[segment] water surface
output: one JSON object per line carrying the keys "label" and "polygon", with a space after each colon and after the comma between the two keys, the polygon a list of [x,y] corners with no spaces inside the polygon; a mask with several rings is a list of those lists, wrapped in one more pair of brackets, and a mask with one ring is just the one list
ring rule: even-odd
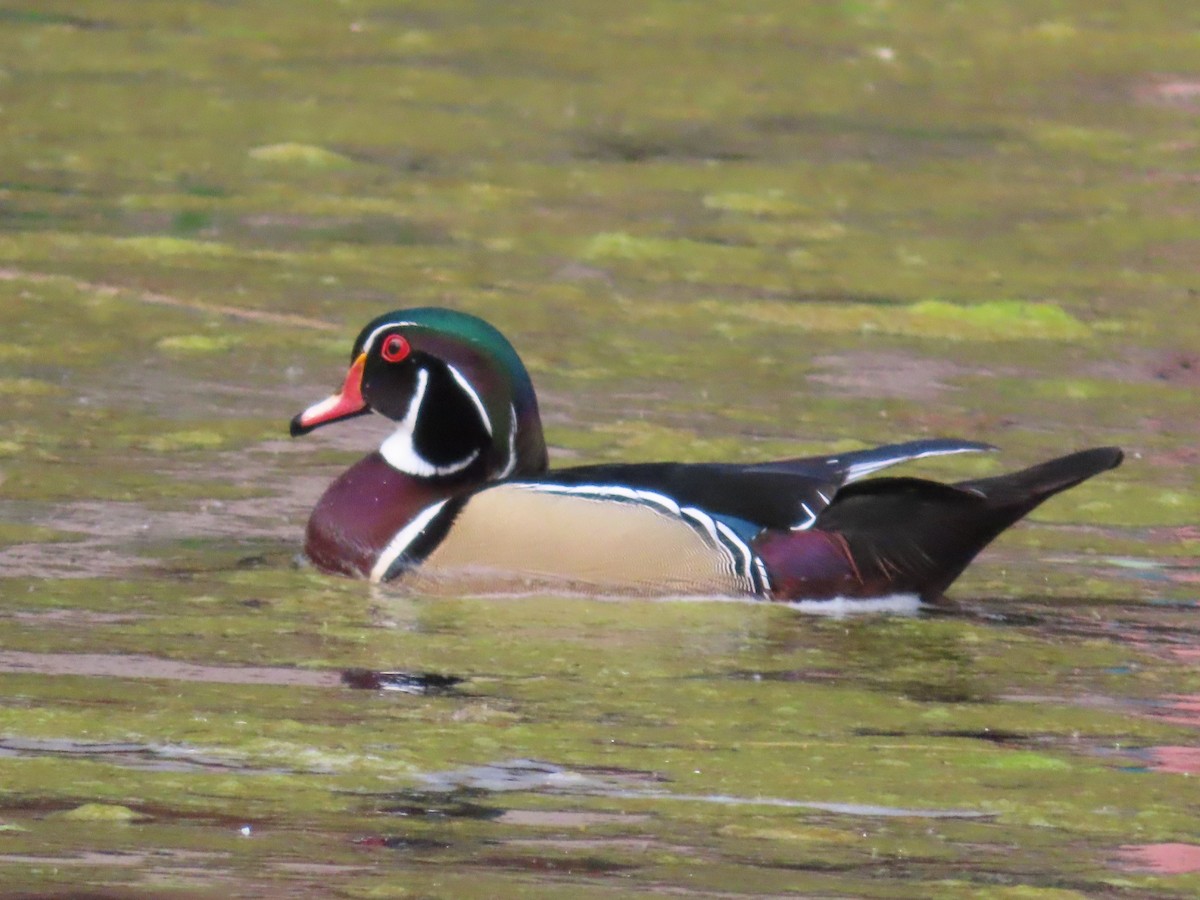
{"label": "water surface", "polygon": [[[1197,12],[1173,3],[945,4],[681,4],[312,3],[286,18],[271,4],[93,2],[14,6],[0,13],[0,872],[9,892],[115,897],[836,896],[895,898],[1193,897],[1200,889],[1200,704],[1197,285]],[[556,461],[761,459],[929,436],[963,436],[1001,445],[1002,454],[931,461],[908,471],[948,479],[995,473],[1085,445],[1122,444],[1126,465],[1052,501],[998,542],[956,584],[947,610],[829,617],[767,604],[549,596],[422,597],[318,575],[294,564],[307,512],[327,481],[386,433],[365,419],[289,441],[289,416],[339,385],[352,335],[380,311],[440,303],[485,315],[512,337],[534,373]]]}

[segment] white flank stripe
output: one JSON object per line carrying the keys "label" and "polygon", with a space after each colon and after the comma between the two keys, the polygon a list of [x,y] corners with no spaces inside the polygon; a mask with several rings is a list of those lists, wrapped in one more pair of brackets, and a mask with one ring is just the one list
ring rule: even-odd
{"label": "white flank stripe", "polygon": [[739,550],[743,556],[744,564],[740,569],[746,579],[750,578],[751,567],[754,561],[754,556],[748,545],[726,525],[718,520],[714,520],[717,528],[727,541]]}
{"label": "white flank stripe", "polygon": [[381,553],[371,571],[370,578],[372,582],[381,582],[391,566],[406,550],[444,506],[447,501],[441,501],[424,509],[396,534]]}
{"label": "white flank stripe", "polygon": [[759,586],[763,596],[769,596],[771,592],[771,582],[765,565],[761,558],[755,555],[755,565],[760,581]]}
{"label": "white flank stripe", "polygon": [[706,532],[714,544],[721,544],[720,538],[716,530],[716,523],[713,518],[706,513],[699,509],[694,507],[681,508],[681,514],[699,524]]}
{"label": "white flank stripe", "polygon": [[530,483],[526,487],[542,492],[568,494],[578,494],[599,499],[611,498],[638,501],[662,508],[675,516],[682,516],[681,509],[674,500],[656,492],[627,488],[615,485],[566,485]]}
{"label": "white flank stripe", "polygon": [[[698,508],[693,507],[681,508],[681,514],[703,528],[713,545],[720,549],[727,559],[729,566],[729,572],[735,576],[739,575],[737,559],[727,544],[718,533],[717,528],[719,523],[712,517]],[[748,571],[744,577],[749,578]]]}

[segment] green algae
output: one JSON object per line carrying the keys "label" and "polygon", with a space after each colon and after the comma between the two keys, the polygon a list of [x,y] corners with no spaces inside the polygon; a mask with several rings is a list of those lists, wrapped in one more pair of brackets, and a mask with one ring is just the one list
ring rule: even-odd
{"label": "green algae", "polygon": [[120,239],[118,246],[119,250],[126,250],[152,257],[170,257],[184,256],[217,257],[228,255],[233,252],[231,248],[209,241],[199,241],[166,236],[146,236]]}
{"label": "green algae", "polygon": [[707,194],[702,201],[705,207],[734,213],[771,217],[776,216],[791,216],[801,211],[803,207],[794,200],[789,199],[783,191],[778,189],[772,189],[762,192],[733,192]]}
{"label": "green algae", "polygon": [[613,262],[637,267],[644,277],[660,280],[665,278],[702,283],[723,283],[736,280],[739,273],[761,270],[768,260],[761,248],[726,246],[700,240],[635,236],[625,232],[605,232],[594,236],[581,248],[580,255],[583,260]]}
{"label": "green algae", "polygon": [[87,803],[54,815],[50,817],[68,821],[117,824],[150,821],[152,817],[137,812],[125,806],[111,804]]}
{"label": "green algae", "polygon": [[156,346],[162,350],[186,353],[218,353],[225,352],[242,344],[244,339],[237,335],[217,335],[189,334],[168,336],[158,341]]}
{"label": "green algae", "polygon": [[1075,340],[1089,336],[1090,331],[1087,326],[1054,304],[1007,300],[990,301],[967,307],[936,300],[928,300],[910,306],[906,312],[920,325],[924,326],[924,333],[936,337],[954,337],[960,329],[965,333],[985,335],[994,339],[1008,339],[1033,338],[1059,340]]}
{"label": "green algae", "polygon": [[319,169],[340,168],[350,165],[351,161],[342,155],[322,147],[292,142],[278,143],[251,148],[247,154],[256,161],[282,165],[298,165]]}
{"label": "green algae", "polygon": [[34,525],[6,522],[0,522],[0,545],[13,544],[26,544],[40,542],[59,542],[77,540],[81,538],[80,534]]}
{"label": "green algae", "polygon": [[62,387],[43,381],[30,378],[6,378],[0,380],[0,394],[11,398],[16,397],[44,397],[49,395],[62,394],[64,391]]}
{"label": "green algae", "polygon": [[999,341],[1034,340],[1075,341],[1089,337],[1093,330],[1061,308],[1051,303],[1007,300],[990,300],[967,306],[939,300],[925,300],[913,304],[889,306],[848,303],[833,306],[821,304],[787,304],[756,302],[742,303],[731,308],[734,313],[760,321],[810,330],[859,332],[909,336],[932,340]]}
{"label": "green algae", "polygon": [[226,446],[228,442],[227,435],[215,430],[189,429],[190,430],[168,432],[155,435],[145,440],[144,445],[146,449],[160,453],[188,450],[198,450],[213,449]]}

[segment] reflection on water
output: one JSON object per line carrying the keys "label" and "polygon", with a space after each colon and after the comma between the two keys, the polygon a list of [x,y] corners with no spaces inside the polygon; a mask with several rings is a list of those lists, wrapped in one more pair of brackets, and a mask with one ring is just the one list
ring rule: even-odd
{"label": "reflection on water", "polygon": [[1152,767],[1158,771],[1188,775],[1200,775],[1200,746],[1161,746],[1149,748],[1145,751],[1151,762]]}
{"label": "reflection on water", "polygon": [[420,777],[426,789],[435,792],[469,791],[490,792],[535,791],[588,795],[634,800],[668,799],[674,801],[814,810],[850,816],[938,819],[989,819],[993,814],[972,810],[900,808],[871,804],[824,802],[761,796],[741,797],[719,794],[694,795],[644,787],[632,788],[629,782],[662,781],[652,773],[603,771],[581,772],[538,760],[518,759],[457,770],[424,774]]}
{"label": "reflection on water", "polygon": [[1183,843],[1162,843],[1160,844],[1127,845],[1120,847],[1120,860],[1122,867],[1131,870],[1144,870],[1167,875],[1200,872],[1200,845]]}
{"label": "reflection on water", "polygon": [[0,650],[0,672],[49,676],[74,676],[174,680],[207,683],[284,685],[312,687],[334,687],[342,681],[338,673],[299,669],[294,667],[230,666],[200,664],[138,654],[79,653],[48,653]]}
{"label": "reflection on water", "polygon": [[1193,695],[1166,695],[1160,702],[1160,708],[1155,713],[1156,717],[1165,722],[1193,727],[1200,728],[1200,694]]}

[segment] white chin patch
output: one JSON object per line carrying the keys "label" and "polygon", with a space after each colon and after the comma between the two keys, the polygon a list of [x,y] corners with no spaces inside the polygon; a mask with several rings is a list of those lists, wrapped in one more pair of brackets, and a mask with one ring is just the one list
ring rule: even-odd
{"label": "white chin patch", "polygon": [[412,432],[400,428],[385,440],[380,447],[380,452],[389,465],[398,470],[407,474],[420,477],[446,476],[454,474],[468,467],[479,455],[479,450],[474,450],[465,459],[446,465],[438,466],[423,458],[414,448]]}
{"label": "white chin patch", "polygon": [[463,459],[443,466],[433,464],[418,453],[414,445],[414,432],[428,385],[429,374],[427,370],[421,368],[417,373],[417,385],[409,407],[394,433],[385,440],[380,447],[380,452],[389,465],[402,472],[419,477],[444,476],[454,474],[468,467],[478,456],[480,451],[476,449]]}

